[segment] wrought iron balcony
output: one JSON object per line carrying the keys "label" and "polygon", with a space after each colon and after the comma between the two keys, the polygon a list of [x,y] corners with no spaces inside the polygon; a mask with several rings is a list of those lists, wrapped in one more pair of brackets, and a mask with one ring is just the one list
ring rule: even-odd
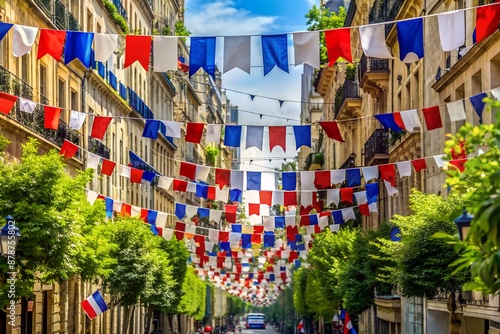
{"label": "wrought iron balcony", "polygon": [[[59,125],[57,130],[53,130],[45,129],[44,124],[44,112],[42,108],[38,107],[30,114],[20,110],[18,101],[13,109],[9,114],[8,117],[16,121],[42,137],[60,147],[66,139],[80,146],[81,138],[80,133],[72,129],[64,122],[60,120]],[[29,99],[33,99],[33,88],[27,83],[12,73],[2,66],[0,66],[0,91],[17,96]],[[48,99],[39,93],[39,100],[41,104],[48,104]],[[77,157],[80,156],[78,151]]]}
{"label": "wrought iron balcony", "polygon": [[367,57],[363,54],[360,60],[360,77],[363,78],[363,77],[366,73],[375,72],[385,72],[389,71],[389,63],[388,59],[381,59],[377,58]]}
{"label": "wrought iron balcony", "polygon": [[387,162],[388,157],[389,141],[389,131],[385,129],[376,129],[364,145],[365,165],[376,165],[382,163]]}
{"label": "wrought iron balcony", "polygon": [[[403,4],[404,0],[376,0],[370,12],[369,17],[369,24],[376,23],[381,23],[389,21],[394,21],[397,15]],[[393,25],[393,23],[389,24],[385,24],[386,37]]]}
{"label": "wrought iron balcony", "polygon": [[341,111],[342,106],[347,99],[354,99],[352,98],[359,99],[360,97],[359,90],[359,86],[358,82],[351,80],[346,80],[342,86],[340,86],[336,93],[335,100],[335,119]]}
{"label": "wrought iron balcony", "polygon": [[88,140],[88,150],[93,153],[98,155],[106,159],[110,159],[110,149],[99,141],[94,138],[89,137]]}
{"label": "wrought iron balcony", "polygon": [[34,0],[35,4],[36,3],[55,25],[58,28],[62,30],[80,31],[81,28],[77,20],[60,0]]}
{"label": "wrought iron balcony", "polygon": [[118,13],[126,20],[128,20],[128,17],[127,12],[125,8],[120,0],[113,0],[113,4],[114,4],[116,8]]}

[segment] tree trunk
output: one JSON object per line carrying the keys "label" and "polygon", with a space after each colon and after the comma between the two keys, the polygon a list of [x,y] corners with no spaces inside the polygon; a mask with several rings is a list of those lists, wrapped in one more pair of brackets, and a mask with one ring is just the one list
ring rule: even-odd
{"label": "tree trunk", "polygon": [[146,307],[145,318],[145,330],[146,334],[152,333],[151,332],[151,327],[153,316],[153,308],[152,306],[148,306]]}
{"label": "tree trunk", "polygon": [[449,313],[450,311],[449,329],[449,333],[452,334],[459,334],[461,325],[461,321],[458,318],[455,312],[457,308],[456,302],[455,293],[454,291],[451,291],[447,302],[447,306]]}
{"label": "tree trunk", "polygon": [[69,281],[65,280],[59,283],[59,298],[60,296],[59,305],[60,309],[59,310],[59,315],[60,333],[63,334],[68,333],[67,329],[68,321],[67,323],[68,305],[68,301],[67,303],[68,295],[68,282]]}
{"label": "tree trunk", "polygon": [[128,306],[124,307],[124,316],[123,329],[122,333],[125,334],[129,334],[129,330],[131,321],[134,314],[135,309],[135,305],[131,305],[133,306]]}
{"label": "tree trunk", "polygon": [[168,321],[170,329],[170,334],[174,334],[174,322],[173,315],[169,314],[168,317]]}

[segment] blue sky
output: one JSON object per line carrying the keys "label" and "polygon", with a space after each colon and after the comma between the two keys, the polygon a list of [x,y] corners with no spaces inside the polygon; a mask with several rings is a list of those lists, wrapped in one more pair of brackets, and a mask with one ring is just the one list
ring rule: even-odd
{"label": "blue sky", "polygon": [[[223,36],[242,35],[252,35],[252,44],[251,71],[250,75],[238,69],[234,69],[222,75],[222,87],[228,89],[227,93],[233,105],[237,105],[240,109],[240,124],[249,125],[296,125],[300,116],[300,103],[286,102],[280,108],[278,100],[301,101],[301,75],[304,67],[291,65],[287,74],[276,67],[264,78],[262,64],[262,55],[260,47],[260,35],[297,32],[306,30],[306,22],[305,15],[314,4],[319,4],[319,0],[192,0],[186,0],[185,25],[191,32],[193,36],[217,36],[217,51],[216,62],[220,70],[222,66]],[[276,148],[270,153],[269,148],[265,146],[263,152],[253,148],[241,152],[244,163],[240,169],[258,170],[260,165],[267,166],[262,169],[269,171],[269,167],[279,167],[283,161],[282,157],[292,157],[296,155],[295,144],[291,127],[287,139],[287,151]],[[293,48],[289,37],[289,63],[293,64]],[[244,110],[255,112],[264,115],[261,120],[258,115],[243,112]],[[270,165],[268,158],[278,158]],[[264,145],[267,145],[267,134],[264,133]],[[250,95],[256,95],[254,100],[250,100]],[[255,161],[249,166],[250,157]],[[231,90],[242,92],[246,94],[235,93]],[[263,97],[269,97],[274,99],[267,99]]]}
{"label": "blue sky", "polygon": [[247,34],[262,34],[285,33],[306,30],[306,22],[305,15],[314,3],[318,4],[320,0],[223,0],[186,0],[186,24],[193,35],[212,35],[221,36]]}

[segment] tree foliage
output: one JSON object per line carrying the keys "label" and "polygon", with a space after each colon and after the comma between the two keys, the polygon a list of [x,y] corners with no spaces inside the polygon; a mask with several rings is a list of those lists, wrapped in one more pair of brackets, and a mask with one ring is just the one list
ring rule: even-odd
{"label": "tree foliage", "polygon": [[182,286],[182,290],[184,293],[179,304],[178,309],[178,313],[182,314],[186,314],[192,317],[197,320],[202,320],[205,314],[206,300],[206,283],[201,280],[196,274],[194,268],[188,266],[185,279]]}
{"label": "tree foliage", "polygon": [[[71,177],[66,173],[64,161],[55,150],[39,155],[39,143],[33,139],[22,146],[23,152],[19,162],[0,160],[0,211],[3,216],[12,215],[21,234],[20,240],[16,251],[16,272],[17,270],[16,293],[17,297],[32,297],[34,282],[39,279],[43,284],[67,279],[81,270],[79,259],[83,246],[82,233],[104,217],[103,207],[91,207],[86,199],[84,187],[90,179],[92,171],[88,170]],[[4,257],[0,261],[0,269],[3,274],[9,271]],[[1,300],[1,306],[5,305],[6,300]]]}
{"label": "tree foliage", "polygon": [[455,290],[459,288],[458,284],[465,280],[464,274],[452,275],[453,269],[450,265],[457,259],[457,255],[454,251],[454,247],[444,240],[432,237],[434,234],[440,231],[453,234],[457,231],[453,220],[460,210],[460,201],[458,197],[451,195],[446,198],[438,195],[426,194],[413,190],[410,196],[410,208],[414,214],[407,216],[394,216],[392,222],[400,228],[402,236],[399,249],[392,255],[398,257],[399,266],[397,276],[403,295],[433,298],[439,290]]}
{"label": "tree foliage", "polygon": [[[338,13],[332,12],[327,8],[322,5],[320,6],[313,5],[313,6],[305,16],[307,19],[307,30],[312,31],[325,30],[343,27],[345,21],[346,15],[346,9],[341,6],[338,11]],[[320,56],[321,64],[328,64],[328,58],[325,39],[324,34],[320,34]]]}
{"label": "tree foliage", "polygon": [[471,289],[493,294],[500,291],[500,167],[500,102],[488,100],[495,115],[494,124],[484,124],[473,126],[467,123],[447,142],[445,151],[450,159],[455,155],[460,155],[463,149],[468,154],[476,151],[480,147],[484,152],[468,160],[465,164],[465,170],[461,173],[455,168],[449,168],[447,172],[447,183],[449,187],[463,195],[464,205],[469,212],[474,215],[469,232],[464,241],[457,243],[461,252],[460,259],[455,263],[458,269],[470,269],[473,280],[464,285],[464,289]]}

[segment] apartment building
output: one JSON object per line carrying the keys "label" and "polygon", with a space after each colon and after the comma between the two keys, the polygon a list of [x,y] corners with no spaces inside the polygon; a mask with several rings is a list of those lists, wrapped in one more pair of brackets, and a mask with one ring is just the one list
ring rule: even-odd
{"label": "apartment building", "polygon": [[[47,55],[37,61],[38,37],[33,46],[33,52],[18,58],[12,55],[12,32],[0,42],[0,91],[28,99],[40,104],[32,114],[21,112],[18,103],[8,116],[0,118],[2,132],[12,143],[6,153],[15,158],[21,156],[21,146],[30,136],[40,140],[42,151],[59,148],[66,138],[81,148],[76,156],[68,162],[68,172],[72,174],[87,167],[91,153],[125,166],[129,165],[171,177],[176,177],[180,160],[206,164],[204,143],[196,145],[168,137],[162,127],[156,140],[142,137],[146,119],[207,123],[207,106],[217,103],[213,111],[220,114],[220,123],[224,122],[226,101],[220,93],[220,82],[211,81],[208,89],[209,76],[200,71],[191,78],[180,70],[167,73],[152,72],[152,62],[147,70],[138,62],[124,69],[124,56],[125,38],[118,37],[119,45],[107,61],[92,61],[88,69],[78,59],[66,64]],[[174,34],[176,20],[183,20],[184,0],[127,0],[99,1],[22,0],[3,2],[0,6],[0,21],[42,28],[124,35],[133,33],[139,35]],[[6,325],[4,313],[0,315],[0,333],[121,333],[122,310],[117,306],[91,322],[81,310],[80,303],[96,290],[96,286],[74,277],[60,284],[36,285],[34,301],[21,300],[16,309],[16,328]],[[134,184],[115,171],[111,176],[101,176],[99,168],[88,188],[121,203],[172,213],[176,201],[198,206],[201,202],[192,193],[188,199],[179,193],[157,187],[146,181]],[[62,108],[58,131],[45,130],[43,124],[43,109],[40,105],[56,106]],[[92,139],[90,115],[113,117],[102,140]],[[130,333],[142,333],[145,326],[145,310],[138,304],[132,322]],[[90,114],[80,131],[69,128],[71,110]],[[178,54],[188,64],[189,51],[184,40],[179,39]],[[183,319],[174,325],[178,332],[192,330],[193,322]],[[225,168],[230,166],[226,156],[230,150],[225,149],[217,166]],[[207,103],[205,89],[218,97],[216,102]],[[174,225],[174,217],[169,215],[168,225]]]}
{"label": "apartment building", "polygon": [[[351,29],[351,44],[354,66],[340,62],[331,67],[324,67],[319,70],[314,86],[309,86],[310,95],[317,91],[323,98],[322,120],[337,120],[345,143],[324,139],[319,151],[324,153],[326,169],[339,169],[357,166],[371,166],[410,160],[442,154],[447,134],[455,132],[465,121],[451,122],[445,103],[463,100],[467,122],[479,124],[480,118],[468,101],[469,97],[497,88],[500,84],[497,74],[499,67],[499,31],[478,43],[474,40],[476,10],[465,10],[465,45],[453,51],[443,52],[438,31],[438,21],[436,16],[424,19],[424,57],[412,63],[404,63],[399,60],[399,46],[395,24],[385,24],[385,33],[387,46],[394,59],[382,59],[366,57],[361,48],[358,29]],[[402,298],[398,296],[377,296],[374,308],[359,317],[359,333],[450,333],[449,316],[447,305],[448,295],[444,293],[432,300],[417,298]],[[444,1],[414,2],[404,0],[376,1],[353,0],[349,5],[345,27],[387,22],[456,10],[487,4],[483,1],[458,2]],[[373,214],[362,222],[364,228],[376,228],[380,222],[390,219],[394,214],[411,215],[408,203],[410,189],[415,188],[425,192],[446,195],[444,186],[445,174],[428,158],[426,170],[412,173],[411,177],[397,178],[398,196],[390,197],[383,187],[379,195],[378,215]],[[479,293],[467,292],[457,293],[458,317],[461,322],[460,333],[499,333],[500,318],[497,313],[498,297]],[[397,134],[384,129],[373,116],[413,109],[418,111],[422,127],[412,132]],[[426,129],[421,109],[439,105],[443,128],[431,131]],[[316,111],[310,102],[302,117],[311,117]],[[481,122],[491,123],[492,115],[485,110]]]}

